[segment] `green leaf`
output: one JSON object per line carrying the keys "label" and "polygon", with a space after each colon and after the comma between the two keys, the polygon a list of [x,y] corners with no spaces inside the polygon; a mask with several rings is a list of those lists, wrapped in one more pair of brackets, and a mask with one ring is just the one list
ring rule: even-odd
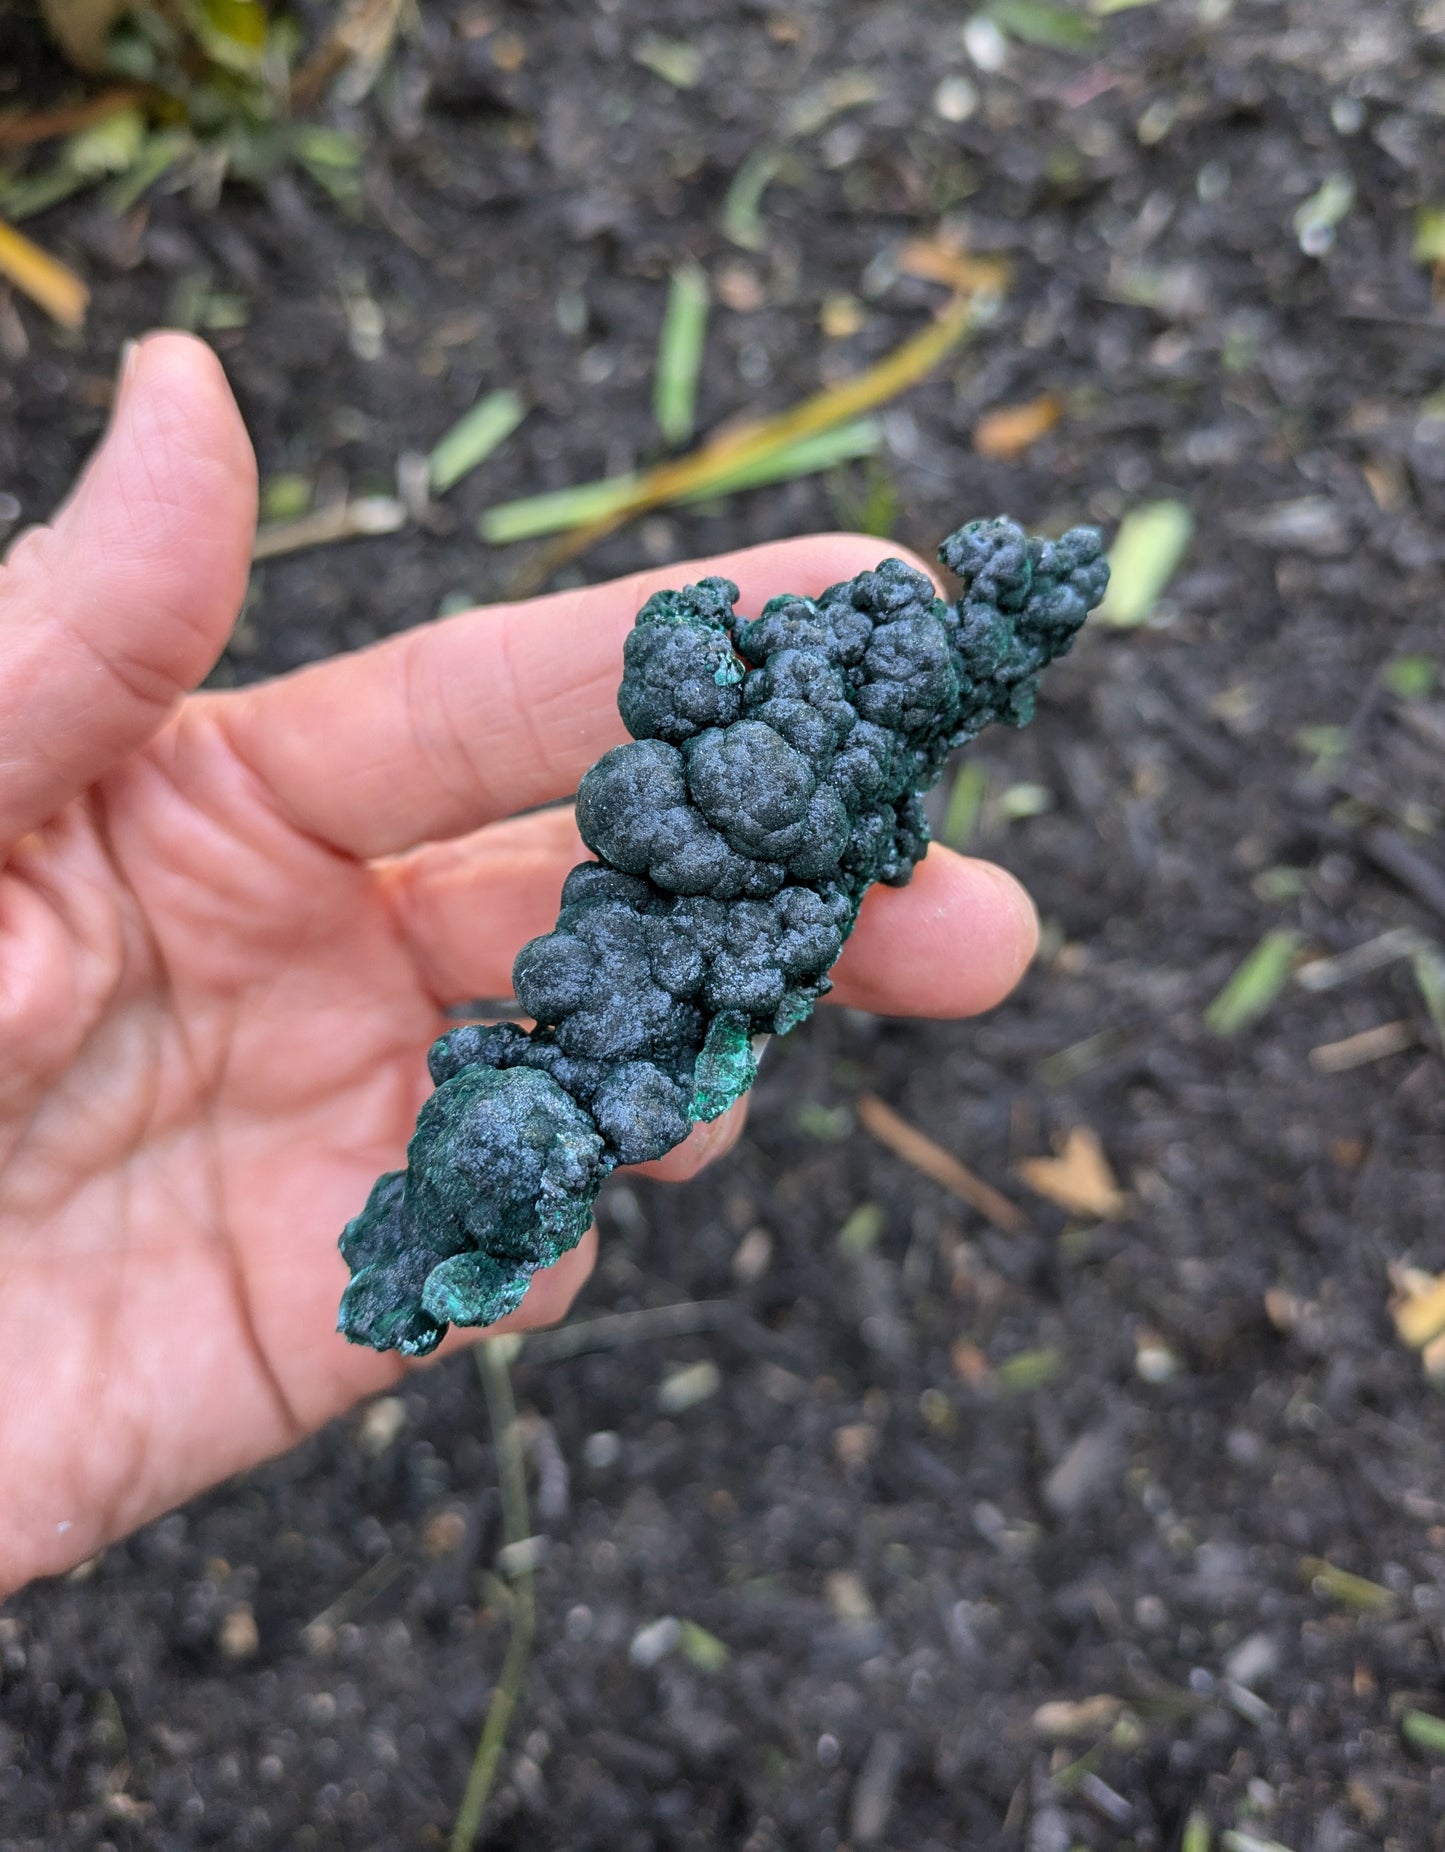
{"label": "green leaf", "polygon": [[1200,1809],[1192,1811],[1186,1823],[1180,1845],[1180,1852],[1211,1852],[1212,1834],[1207,1816]]}
{"label": "green leaf", "polygon": [[1296,210],[1292,223],[1301,249],[1308,255],[1320,256],[1333,245],[1335,229],[1347,215],[1355,200],[1355,183],[1348,174],[1339,173],[1329,177],[1316,192]]}
{"label": "green leaf", "polygon": [[520,396],[512,389],[502,388],[489,393],[447,431],[431,451],[428,465],[431,488],[438,495],[443,494],[495,452],[520,424],[527,413]]}
{"label": "green leaf", "polygon": [[1000,1364],[995,1371],[994,1379],[999,1389],[1008,1394],[1029,1393],[1046,1385],[1057,1377],[1065,1364],[1061,1351],[1051,1347],[1042,1347],[1017,1353]]}
{"label": "green leaf", "polygon": [[1415,213],[1413,255],[1416,262],[1429,265],[1445,263],[1445,206],[1437,204],[1425,204],[1418,207]]}
{"label": "green leaf", "polygon": [[311,477],[299,471],[279,473],[264,480],[260,492],[260,514],[263,521],[294,520],[310,510],[314,493],[314,484]]}
{"label": "green leaf", "polygon": [[1097,620],[1119,628],[1137,627],[1147,621],[1182,560],[1192,539],[1194,523],[1190,509],[1176,500],[1162,500],[1131,511],[1124,517],[1109,553],[1110,583]]}
{"label": "green leaf", "polygon": [[1413,974],[1431,1019],[1440,1049],[1445,1053],[1445,949],[1433,941],[1415,953],[1411,961]]}
{"label": "green leaf", "polygon": [[105,201],[110,211],[117,215],[127,213],[151,187],[180,160],[195,152],[197,143],[187,129],[162,130],[150,135],[137,159],[107,190]]}
{"label": "green leaf", "polygon": [[1383,672],[1383,679],[1387,688],[1401,700],[1417,700],[1426,698],[1433,692],[1438,676],[1437,666],[1432,658],[1421,653],[1398,658],[1387,664]]}
{"label": "green leaf", "polygon": [[984,12],[1001,30],[1020,41],[1061,51],[1076,52],[1091,49],[1099,37],[1099,27],[1093,19],[1069,6],[1049,4],[1044,0],[990,0]]}
{"label": "green leaf", "polygon": [[634,60],[675,88],[685,90],[694,88],[699,81],[702,69],[702,54],[698,47],[685,40],[670,38],[648,31],[637,41],[632,52]]}
{"label": "green leaf", "polygon": [[683,1619],[681,1623],[677,1650],[699,1672],[711,1675],[717,1674],[727,1666],[731,1657],[730,1650],[724,1642],[694,1622]]}
{"label": "green leaf", "polygon": [[876,1245],[885,1227],[886,1219],[884,1212],[877,1203],[867,1202],[859,1205],[851,1211],[841,1228],[837,1238],[840,1251],[850,1259],[856,1259]]}
{"label": "green leaf", "polygon": [[1359,1612],[1384,1612],[1398,1606],[1397,1598],[1390,1589],[1369,1579],[1342,1569],[1324,1559],[1305,1557],[1300,1564],[1301,1573],[1306,1576],[1315,1592]]}
{"label": "green leaf", "polygon": [[68,138],[63,148],[62,157],[67,167],[78,175],[93,177],[126,172],[140,156],[146,141],[146,124],[140,109],[128,108],[119,110]]}
{"label": "green leaf", "polygon": [[967,760],[958,771],[951,787],[942,830],[943,842],[956,849],[965,849],[972,841],[977,827],[987,789],[987,772],[977,760]]}
{"label": "green leaf", "polygon": [[690,260],[676,267],[672,275],[659,343],[654,392],[654,414],[661,433],[669,444],[681,446],[689,441],[694,433],[697,388],[704,350],[710,300],[708,278],[699,264]]}
{"label": "green leaf", "polygon": [[1203,1013],[1205,1025],[1213,1034],[1226,1037],[1237,1034],[1263,1017],[1273,1004],[1289,978],[1302,936],[1292,929],[1275,929],[1265,934]]}
{"label": "green leaf", "polygon": [[1401,1730],[1407,1741],[1417,1747],[1436,1754],[1445,1755],[1445,1720],[1426,1712],[1412,1709],[1405,1713],[1401,1721]]}

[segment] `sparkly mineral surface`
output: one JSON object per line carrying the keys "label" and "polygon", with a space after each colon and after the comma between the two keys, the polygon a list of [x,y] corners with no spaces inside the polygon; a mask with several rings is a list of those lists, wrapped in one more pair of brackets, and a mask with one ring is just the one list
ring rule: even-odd
{"label": "sparkly mineral surface", "polygon": [[523,947],[513,969],[515,996],[536,1027],[463,1025],[442,1036],[429,1053],[436,1090],[421,1112],[405,1170],[382,1176],[340,1240],[352,1277],[341,1304],[340,1329],[352,1342],[419,1355],[434,1349],[449,1325],[488,1325],[519,1305],[533,1273],[579,1242],[603,1179],[616,1167],[658,1158],[745,1093],[755,1077],[754,1037],[791,1030],[813,1011],[872,883],[905,884],[930,841],[920,796],[937,782],[949,754],[996,720],[1017,727],[1031,718],[1039,672],[1066,649],[1108,582],[1100,535],[1086,527],[1043,541],[1003,518],[967,524],[943,543],[939,559],[963,584],[957,603],[945,604],[925,577],[896,559],[812,599],[779,595],[751,622],[736,613],[737,587],[717,577],[649,599],[627,640],[618,709],[633,740],[606,753],[584,777],[576,797],[579,830],[596,857],[567,876],[556,929]]}

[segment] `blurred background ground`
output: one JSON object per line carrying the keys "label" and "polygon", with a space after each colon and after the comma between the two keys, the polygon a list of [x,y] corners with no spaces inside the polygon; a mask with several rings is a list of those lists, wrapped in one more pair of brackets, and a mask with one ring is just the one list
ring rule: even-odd
{"label": "blurred background ground", "polygon": [[[397,457],[429,448],[485,392],[515,389],[525,422],[419,521],[263,564],[217,681],[267,675],[509,589],[533,555],[476,538],[484,508],[654,461],[653,374],[670,273],[694,258],[714,297],[700,379],[699,425],[787,405],[876,359],[924,324],[944,293],[898,263],[907,238],[1007,257],[1014,277],[985,326],[887,411],[868,461],[631,525],[571,569],[595,577],[819,527],[868,523],[926,552],[961,519],[1003,510],[1045,529],[1172,500],[1193,515],[1193,544],[1141,627],[1092,630],[1048,682],[1035,729],[980,745],[968,783],[939,792],[939,822],[1028,881],[1045,916],[1045,950],[1015,999],[977,1026],[876,1022],[830,1011],[770,1051],[742,1149],[686,1189],[620,1181],[603,1200],[604,1256],[568,1339],[531,1342],[511,1368],[531,1477],[538,1639],[484,1829],[496,1849],[1178,1848],[1317,1852],[1445,1846],[1445,1426],[1438,1387],[1390,1309],[1445,1268],[1441,965],[1445,714],[1438,689],[1445,534],[1445,215],[1445,9],[1435,0],[1161,0],[1104,16],[1001,3],[985,25],[949,3],[426,0],[364,102],[322,107],[337,183],[291,161],[249,183],[158,185],[130,204],[90,187],[25,223],[92,288],[83,334],[59,334],[19,295],[0,294],[0,524],[13,530],[51,509],[101,428],[120,342],[157,323],[197,327],[221,352],[256,443],[273,516],[396,488]],[[0,1612],[0,1847],[388,1848],[445,1844],[508,1636],[497,1466],[477,1374],[459,1359]],[[867,1132],[870,1093],[1014,1200],[1026,1222],[1006,1233]],[[32,21],[8,15],[0,106],[72,94]],[[1210,1005],[1260,944],[1232,1022]]]}

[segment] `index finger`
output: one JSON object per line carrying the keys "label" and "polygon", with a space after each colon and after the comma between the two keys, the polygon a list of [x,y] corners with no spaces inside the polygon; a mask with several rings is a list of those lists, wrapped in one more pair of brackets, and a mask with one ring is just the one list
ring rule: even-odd
{"label": "index finger", "polygon": [[927,571],[916,557],[867,535],[832,534],[784,541],[515,604],[484,608],[421,626],[363,651],[309,667],[285,678],[215,698],[214,712],[242,762],[259,778],[284,816],[296,827],[358,857],[374,858],[465,833],[493,820],[569,795],[598,756],[627,737],[617,709],[623,643],[639,608],[653,592],[717,574],[738,583],[741,609],[753,613],[778,592],[812,596],[894,554]]}

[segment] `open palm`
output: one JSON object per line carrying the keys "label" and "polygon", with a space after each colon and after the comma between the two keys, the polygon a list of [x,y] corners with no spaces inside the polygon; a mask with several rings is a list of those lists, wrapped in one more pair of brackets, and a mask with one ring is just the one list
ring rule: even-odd
{"label": "open palm", "polygon": [[[347,1345],[334,1331],[344,1272],[335,1239],[380,1170],[397,1167],[428,1084],[424,1053],[458,1000],[507,993],[516,948],[552,925],[563,874],[583,853],[569,811],[537,809],[570,793],[587,765],[624,735],[614,706],[623,635],[648,591],[705,570],[698,565],[423,626],[370,650],[240,693],[189,695],[221,650],[243,595],[255,506],[255,462],[218,364],[198,342],[163,335],[134,350],[105,443],[54,524],[21,538],[0,576],[0,1150],[0,1596],[34,1574],[58,1571],[195,1491],[290,1444],[409,1366]],[[1032,954],[1033,913],[1021,889],[997,868],[933,851],[908,889],[873,894],[837,974],[842,1000],[893,1013],[965,1014],[1001,998]],[[877,541],[836,535],[780,544],[707,564],[740,582],[745,609],[781,589],[812,591],[876,562]],[[560,1318],[592,1266],[592,1237],[536,1281],[511,1324],[524,1328]],[[651,1169],[683,1178],[732,1139],[736,1112]]]}

